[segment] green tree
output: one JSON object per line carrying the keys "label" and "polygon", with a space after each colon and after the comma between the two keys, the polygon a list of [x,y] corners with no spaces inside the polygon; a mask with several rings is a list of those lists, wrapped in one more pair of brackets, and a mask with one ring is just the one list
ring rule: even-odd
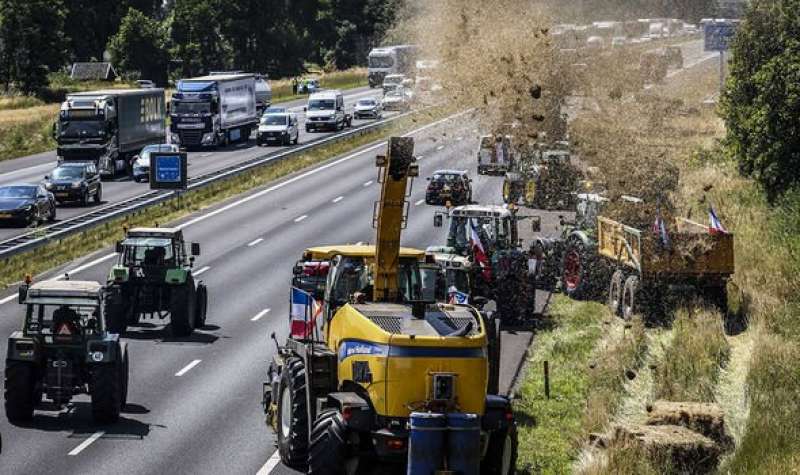
{"label": "green tree", "polygon": [[222,36],[222,23],[221,16],[222,0],[174,0],[172,10],[172,19],[170,31],[170,36],[173,46],[172,55],[178,66],[178,71],[182,77],[190,77],[216,70],[228,69],[231,64],[231,48],[229,42]]}
{"label": "green tree", "polygon": [[741,172],[761,182],[770,200],[774,200],[787,190],[800,183],[800,0],[753,0],[746,11],[744,19],[733,42],[728,83],[721,104],[722,115],[727,125],[726,144],[732,156],[736,158]]}
{"label": "green tree", "polygon": [[112,62],[122,74],[137,74],[142,78],[150,79],[161,85],[166,84],[167,78],[168,53],[166,32],[158,21],[148,18],[142,12],[131,7],[121,22],[119,30],[109,41],[107,48],[111,54]]}
{"label": "green tree", "polygon": [[65,61],[64,34],[63,35],[65,11],[61,0],[0,0],[0,77],[7,92],[12,86],[25,93],[34,93],[40,91],[47,83],[47,74],[63,65]]}
{"label": "green tree", "polygon": [[322,0],[320,4],[319,25],[317,29],[327,32],[321,45],[322,49],[326,51],[325,56],[327,62],[340,69],[345,69],[353,66],[366,64],[367,54],[372,47],[380,44],[389,28],[393,23],[402,2],[401,0]]}

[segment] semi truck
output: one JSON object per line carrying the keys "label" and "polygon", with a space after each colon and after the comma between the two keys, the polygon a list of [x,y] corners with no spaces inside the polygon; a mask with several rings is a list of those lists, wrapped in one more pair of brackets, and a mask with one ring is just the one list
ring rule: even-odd
{"label": "semi truck", "polygon": [[224,145],[233,142],[248,140],[253,129],[257,128],[259,117],[256,104],[256,87],[254,74],[226,74],[212,75],[180,80],[172,97],[170,115],[171,120],[170,129],[171,142],[186,147],[208,147]]}
{"label": "semi truck", "polygon": [[[255,87],[256,109],[259,116],[263,114],[265,110],[271,106],[272,100],[272,90],[268,80],[268,76],[261,74],[255,74]],[[218,72],[210,72],[209,75],[214,76],[237,74],[246,74],[244,71],[231,71],[227,72],[223,71]]]}
{"label": "semi truck", "polygon": [[400,45],[396,46],[389,46],[377,48],[373,48],[368,55],[368,81],[371,88],[377,87],[382,85],[385,76],[389,74],[403,74],[409,77],[414,76],[415,71],[416,57],[418,48],[414,45]]}
{"label": "semi truck", "polygon": [[59,163],[66,160],[95,162],[102,177],[109,177],[121,172],[131,170],[133,157],[146,145],[162,143],[166,138],[164,89],[140,89],[101,90],[68,94],[60,109],[58,118],[54,126],[54,137],[57,143],[57,154]]}

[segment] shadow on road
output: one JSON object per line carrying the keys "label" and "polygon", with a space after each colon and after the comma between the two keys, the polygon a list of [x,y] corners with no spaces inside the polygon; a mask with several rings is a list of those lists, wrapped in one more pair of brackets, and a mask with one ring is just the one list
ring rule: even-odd
{"label": "shadow on road", "polygon": [[123,337],[129,340],[152,340],[164,343],[183,343],[206,344],[213,344],[221,337],[211,333],[205,332],[216,331],[221,327],[214,325],[207,325],[204,327],[196,329],[192,334],[186,337],[179,337],[173,336],[169,325],[165,326],[161,326],[149,323],[144,323],[128,329]]}
{"label": "shadow on road", "polygon": [[[91,402],[73,402],[66,409],[56,413],[38,412],[38,410],[47,410],[53,408],[47,404],[43,404],[38,407],[32,421],[17,427],[33,430],[49,432],[69,432],[71,437],[82,438],[101,430],[105,432],[102,438],[129,439],[141,440],[148,436],[152,427],[163,428],[167,426],[139,421],[121,415],[117,423],[105,425],[100,425],[93,422],[91,414]],[[123,414],[146,414],[150,412],[146,407],[136,404],[127,404],[123,410]]]}

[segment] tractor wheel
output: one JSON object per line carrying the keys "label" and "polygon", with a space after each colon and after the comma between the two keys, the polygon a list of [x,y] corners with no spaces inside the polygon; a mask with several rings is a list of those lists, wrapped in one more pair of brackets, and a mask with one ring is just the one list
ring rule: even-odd
{"label": "tractor wheel", "polygon": [[639,311],[637,297],[638,299],[638,295],[639,280],[637,276],[629,276],[625,281],[622,293],[621,310],[622,317],[626,320],[630,320],[633,316],[633,315]]}
{"label": "tractor wheel", "polygon": [[106,325],[108,332],[112,333],[121,334],[125,333],[127,327],[128,313],[129,309],[126,307],[126,303],[122,297],[122,290],[118,287],[112,287],[112,291],[105,299],[105,312]]}
{"label": "tractor wheel", "polygon": [[587,251],[582,241],[578,239],[571,239],[568,243],[565,250],[562,262],[562,287],[565,294],[569,297],[576,300],[582,300],[588,298],[589,283],[589,268],[587,256]]}
{"label": "tractor wheel", "polygon": [[497,430],[490,435],[489,444],[486,455],[482,461],[480,473],[483,475],[510,475],[515,473],[515,468],[517,456],[518,440],[516,425],[512,423],[508,428],[501,430]]}
{"label": "tractor wheel", "polygon": [[308,418],[308,409],[306,395],[306,369],[302,359],[295,357],[291,357],[286,360],[281,376],[277,405],[278,447],[282,462],[288,466],[304,472],[307,465],[309,437]]}
{"label": "tractor wheel", "polygon": [[90,389],[92,414],[93,418],[97,423],[106,424],[111,424],[117,422],[120,414],[125,396],[124,392],[126,383],[124,373],[124,362],[118,359],[115,363],[105,364],[95,366],[92,371],[92,380]]}
{"label": "tractor wheel", "polygon": [[619,316],[621,315],[621,304],[623,291],[624,277],[622,271],[616,270],[612,275],[610,282],[607,299],[607,304],[612,314]]}
{"label": "tractor wheel", "polygon": [[196,290],[195,317],[195,325],[198,329],[204,327],[206,323],[207,307],[208,298],[207,297],[207,288],[203,283],[199,283]]}
{"label": "tractor wheel", "polygon": [[319,415],[313,426],[309,450],[308,465],[309,473],[316,475],[342,475],[346,473],[348,430],[342,415],[338,410],[326,410]]}
{"label": "tractor wheel", "polygon": [[195,328],[195,290],[191,281],[187,281],[184,285],[174,287],[171,292],[170,305],[170,318],[172,334],[177,337],[186,337],[191,335]]}
{"label": "tractor wheel", "polygon": [[5,408],[7,419],[13,424],[17,424],[27,422],[32,419],[36,400],[36,368],[31,362],[7,361],[5,369]]}

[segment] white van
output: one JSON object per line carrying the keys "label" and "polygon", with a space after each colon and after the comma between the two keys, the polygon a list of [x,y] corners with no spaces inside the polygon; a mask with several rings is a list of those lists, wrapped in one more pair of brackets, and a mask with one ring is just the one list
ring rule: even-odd
{"label": "white van", "polygon": [[307,105],[304,109],[306,113],[305,127],[307,133],[320,130],[341,130],[352,125],[352,115],[345,113],[344,97],[340,90],[327,90],[320,92],[314,93],[309,96]]}

